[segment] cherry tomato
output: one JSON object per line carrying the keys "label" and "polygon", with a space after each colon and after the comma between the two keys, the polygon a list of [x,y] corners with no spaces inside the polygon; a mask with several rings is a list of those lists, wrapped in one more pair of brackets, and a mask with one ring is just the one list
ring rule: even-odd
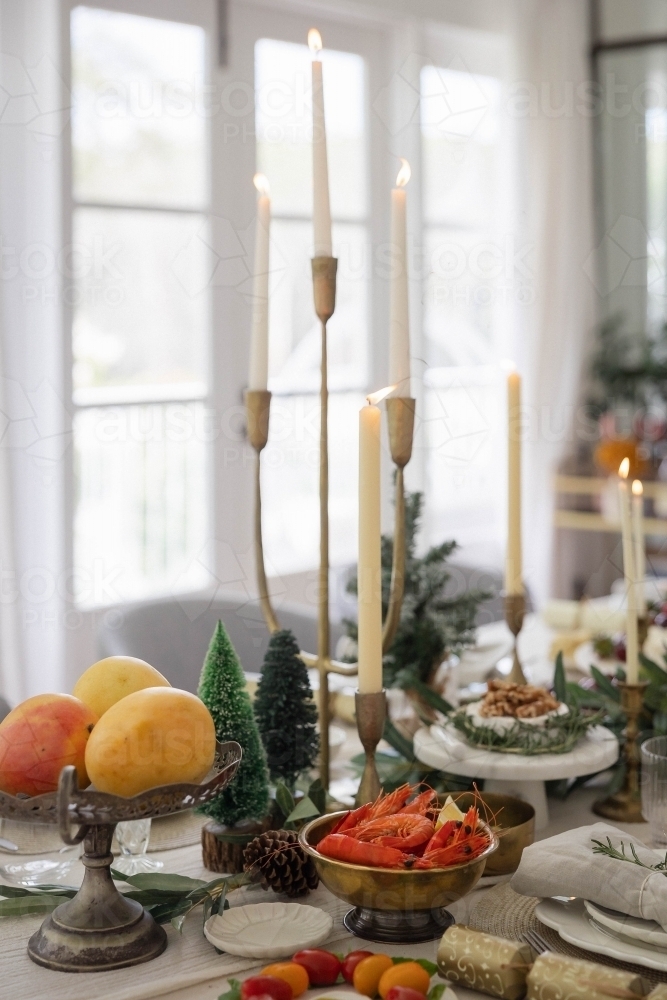
{"label": "cherry tomato", "polygon": [[407,987],[425,997],[429,989],[431,977],[419,963],[412,961],[394,964],[383,972],[378,985],[378,991],[381,997],[385,1000],[390,990],[394,987]]}
{"label": "cherry tomato", "polygon": [[341,961],[334,953],[321,949],[314,948],[301,950],[294,955],[292,961],[304,967],[308,975],[311,986],[329,986],[335,984],[341,971]]}
{"label": "cherry tomato", "polygon": [[241,986],[241,1000],[251,1000],[256,997],[268,996],[273,1000],[293,1000],[293,992],[290,984],[283,979],[267,975],[259,975],[250,977],[243,982]]}
{"label": "cherry tomato", "polygon": [[354,989],[359,993],[371,999],[376,997],[380,981],[386,971],[393,967],[393,962],[390,956],[379,952],[362,959],[357,965],[354,971],[353,980]]}
{"label": "cherry tomato", "polygon": [[309,979],[307,971],[303,966],[292,961],[285,961],[271,964],[262,970],[259,977],[274,977],[283,980],[289,984],[294,998],[298,997],[309,988]]}
{"label": "cherry tomato", "polygon": [[406,986],[397,985],[390,988],[386,995],[385,1000],[424,1000],[422,993],[410,987]]}
{"label": "cherry tomato", "polygon": [[349,953],[343,960],[341,972],[346,982],[352,984],[353,980],[354,971],[359,962],[373,954],[372,952],[365,950],[357,950]]}

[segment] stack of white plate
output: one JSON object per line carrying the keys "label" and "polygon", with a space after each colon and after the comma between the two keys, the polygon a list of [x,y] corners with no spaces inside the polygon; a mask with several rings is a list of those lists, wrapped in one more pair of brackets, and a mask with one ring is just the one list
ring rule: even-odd
{"label": "stack of white plate", "polygon": [[582,899],[578,898],[565,903],[554,899],[545,899],[536,906],[535,915],[540,921],[555,930],[563,940],[586,951],[657,970],[667,973],[667,933],[657,922],[632,917]]}
{"label": "stack of white plate", "polygon": [[323,944],[330,935],[333,925],[333,917],[321,909],[304,904],[275,902],[271,903],[258,903],[233,907],[208,919],[204,927],[204,935],[218,950],[237,956],[261,959],[274,959],[290,957],[299,950]]}

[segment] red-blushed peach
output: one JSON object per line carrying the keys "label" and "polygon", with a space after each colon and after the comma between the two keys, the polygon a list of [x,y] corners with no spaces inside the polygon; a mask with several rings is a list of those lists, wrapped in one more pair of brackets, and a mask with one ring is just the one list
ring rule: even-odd
{"label": "red-blushed peach", "polygon": [[76,766],[79,788],[85,788],[89,783],[85,765],[85,749],[90,735],[99,717],[86,705],[74,696],[63,694],[43,694],[27,699],[10,712],[0,724],[0,789],[13,795],[21,793],[31,796],[56,790],[62,767],[72,765]]}
{"label": "red-blushed peach", "polygon": [[216,744],[215,727],[209,711],[198,697],[188,692],[170,687],[153,687],[134,692],[119,701],[106,711],[96,726],[86,748],[86,766],[90,779],[98,790],[125,797],[131,797],[156,786],[181,782],[199,783],[213,765]]}

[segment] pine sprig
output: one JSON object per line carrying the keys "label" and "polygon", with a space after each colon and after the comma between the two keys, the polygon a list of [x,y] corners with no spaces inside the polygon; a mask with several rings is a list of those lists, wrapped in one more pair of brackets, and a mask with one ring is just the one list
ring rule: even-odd
{"label": "pine sprig", "polygon": [[634,864],[648,870],[655,871],[667,875],[667,852],[664,860],[654,865],[649,865],[643,862],[637,854],[634,844],[630,842],[631,858],[626,854],[624,841],[620,841],[620,850],[614,847],[609,836],[607,838],[607,843],[605,844],[598,840],[592,839],[593,846],[592,851],[596,854],[602,854],[615,860],[624,861]]}
{"label": "pine sprig", "polygon": [[495,752],[514,753],[529,756],[553,753],[558,754],[570,752],[592,726],[601,724],[605,713],[585,714],[573,706],[566,715],[550,716],[540,728],[521,722],[518,718],[510,728],[500,732],[489,726],[480,726],[475,724],[472,719],[463,709],[450,715],[450,722],[472,746]]}
{"label": "pine sprig", "polygon": [[[160,924],[170,922],[180,932],[187,915],[198,906],[203,906],[203,923],[210,915],[223,911],[228,893],[244,885],[250,884],[256,880],[256,875],[247,872],[219,877],[209,882],[178,875],[158,873],[145,873],[129,876],[112,869],[114,879],[127,882],[132,888],[124,895],[139,902]],[[27,914],[48,913],[67,900],[72,898],[79,892],[76,887],[52,885],[30,888],[19,886],[0,885],[0,917],[19,916]]]}

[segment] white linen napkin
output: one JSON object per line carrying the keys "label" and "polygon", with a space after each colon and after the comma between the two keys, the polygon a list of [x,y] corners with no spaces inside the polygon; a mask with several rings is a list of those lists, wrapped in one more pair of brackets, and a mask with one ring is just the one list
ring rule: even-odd
{"label": "white linen napkin", "polygon": [[623,842],[626,854],[631,857],[630,845],[633,844],[641,861],[652,866],[665,859],[665,855],[648,848],[637,838],[606,823],[597,823],[570,830],[532,845],[524,850],[520,864],[510,883],[517,893],[529,896],[546,897],[559,895],[580,897],[629,915],[655,921],[667,930],[667,875],[660,872],[651,872],[641,866],[593,853],[593,839],[606,843],[607,836],[618,851]]}

